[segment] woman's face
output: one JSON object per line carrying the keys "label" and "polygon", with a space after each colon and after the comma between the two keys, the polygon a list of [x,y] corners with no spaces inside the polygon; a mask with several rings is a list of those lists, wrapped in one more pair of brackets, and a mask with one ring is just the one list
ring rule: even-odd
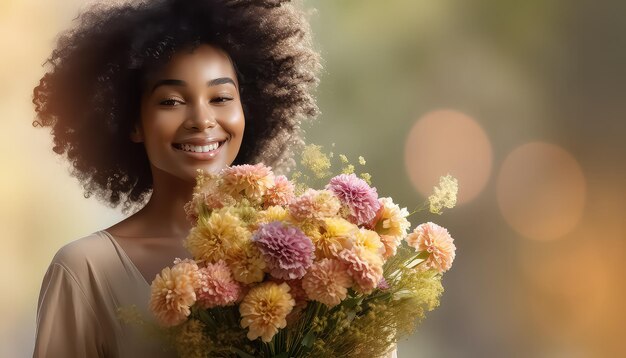
{"label": "woman's face", "polygon": [[193,182],[199,168],[211,172],[216,172],[232,163],[237,155],[241,146],[245,122],[235,71],[227,54],[222,50],[209,45],[202,45],[190,53],[183,51],[175,55],[167,65],[150,78],[141,99],[141,112],[140,124],[130,138],[136,142],[144,142],[154,175],[158,175],[158,171],[168,173],[183,180]]}

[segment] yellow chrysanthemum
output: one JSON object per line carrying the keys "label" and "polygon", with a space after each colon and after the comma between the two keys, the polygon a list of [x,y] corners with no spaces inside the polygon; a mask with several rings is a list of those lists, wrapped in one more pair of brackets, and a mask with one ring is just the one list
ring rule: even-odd
{"label": "yellow chrysanthemum", "polygon": [[334,258],[338,256],[339,252],[351,246],[351,241],[358,231],[358,227],[357,226],[342,218],[326,218],[318,235],[314,235],[310,236],[316,248],[315,254],[317,259],[326,258]]}
{"label": "yellow chrysanthemum", "polygon": [[241,240],[232,246],[225,260],[233,274],[233,278],[237,281],[245,284],[249,284],[262,281],[264,276],[266,265],[261,253],[251,240]]}
{"label": "yellow chrysanthemum", "polygon": [[450,175],[440,177],[439,187],[434,187],[434,194],[429,197],[430,209],[431,213],[440,214],[443,207],[449,208],[453,208],[456,204],[458,189],[458,182],[455,178]]}
{"label": "yellow chrysanthemum", "polygon": [[268,223],[274,221],[289,221],[290,217],[289,213],[284,207],[280,206],[270,206],[265,210],[259,211],[256,218],[255,227],[258,227],[259,225]]}
{"label": "yellow chrysanthemum", "polygon": [[372,253],[377,254],[382,256],[384,254],[385,250],[383,243],[379,235],[374,231],[369,230],[360,228],[355,234],[354,239],[354,244],[356,247],[360,247]]}
{"label": "yellow chrysanthemum", "polygon": [[226,258],[229,251],[236,242],[249,239],[251,234],[243,225],[243,223],[237,216],[232,214],[226,207],[212,212],[208,218],[204,217],[199,217],[197,225],[190,232],[184,243],[185,246],[197,260],[201,260],[213,263]]}
{"label": "yellow chrysanthemum", "polygon": [[244,298],[238,309],[242,317],[241,322],[241,327],[249,329],[247,336],[251,341],[261,336],[262,341],[269,342],[279,329],[285,328],[287,324],[286,317],[292,310],[295,305],[295,301],[289,293],[290,289],[289,285],[285,283],[278,284],[274,282],[266,282],[252,288]]}

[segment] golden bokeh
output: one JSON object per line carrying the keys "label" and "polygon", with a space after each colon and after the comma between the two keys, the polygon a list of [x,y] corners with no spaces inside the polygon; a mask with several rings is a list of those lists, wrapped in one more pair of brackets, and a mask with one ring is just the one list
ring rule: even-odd
{"label": "golden bokeh", "polygon": [[578,163],[567,151],[555,145],[547,143],[536,142],[522,145],[510,153],[504,161],[499,172],[496,185],[497,199],[502,214],[509,225],[520,234],[528,238],[540,240],[547,240],[556,239],[566,234],[574,228],[581,218],[584,208],[586,192],[586,183],[583,172]]}
{"label": "golden bokeh", "polygon": [[610,284],[613,280],[611,268],[606,258],[610,249],[608,245],[600,246],[591,241],[584,242],[584,238],[577,245],[562,247],[552,247],[541,250],[533,250],[532,254],[522,259],[522,266],[528,285],[524,295],[533,328],[541,330],[541,334],[554,340],[580,340],[589,334],[589,327],[601,325],[609,313],[607,304],[614,289]]}
{"label": "golden bokeh", "polygon": [[405,167],[412,183],[416,190],[424,196],[429,196],[442,175],[450,174],[459,180],[458,204],[466,203],[477,197],[487,184],[491,171],[493,158],[492,147],[488,137],[476,120],[463,113],[452,110],[437,110],[428,113],[421,117],[413,126],[409,133],[405,143]]}

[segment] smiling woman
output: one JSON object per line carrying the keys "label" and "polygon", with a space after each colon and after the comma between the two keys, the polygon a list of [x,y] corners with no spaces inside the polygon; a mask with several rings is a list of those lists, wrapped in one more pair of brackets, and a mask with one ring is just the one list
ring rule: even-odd
{"label": "smiling woman", "polygon": [[43,280],[38,305],[35,357],[151,357],[174,356],[175,352],[164,350],[159,341],[145,337],[139,327],[122,323],[117,316],[119,308],[135,306],[147,318],[151,279],[176,258],[189,257],[182,243],[192,225],[185,216],[184,204],[191,199],[198,168],[214,173],[232,164],[265,162],[279,172],[293,165],[292,154],[303,141],[299,128],[302,120],[314,118],[318,111],[312,92],[318,82],[319,55],[312,49],[309,26],[304,13],[287,1],[213,0],[157,0],[107,6],[96,4],[79,16],[77,26],[62,34],[47,63],[51,67],[34,90],[33,101],[38,117],[33,125],[51,128],[55,152],[65,156],[72,165],[74,175],[83,185],[87,197],[93,194],[113,208],[122,204],[123,214],[139,208],[120,223],[70,242],[56,253]]}

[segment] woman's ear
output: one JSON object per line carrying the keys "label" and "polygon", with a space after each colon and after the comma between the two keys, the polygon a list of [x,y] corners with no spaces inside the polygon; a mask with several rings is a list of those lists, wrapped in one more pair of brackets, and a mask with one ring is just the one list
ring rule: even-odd
{"label": "woman's ear", "polygon": [[144,141],[142,127],[138,124],[136,124],[133,128],[129,136],[132,142],[136,143],[140,143]]}

